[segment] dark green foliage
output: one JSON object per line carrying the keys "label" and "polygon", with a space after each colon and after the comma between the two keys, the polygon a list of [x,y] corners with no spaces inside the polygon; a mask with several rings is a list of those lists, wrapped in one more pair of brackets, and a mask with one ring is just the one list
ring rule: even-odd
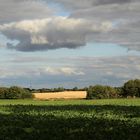
{"label": "dark green foliage", "polygon": [[32,95],[29,90],[21,88],[22,87],[13,86],[9,88],[0,88],[0,99],[21,99],[28,98],[32,98]]}
{"label": "dark green foliage", "polygon": [[123,96],[124,94],[123,87],[114,87],[115,91],[116,90],[118,98],[124,97]]}
{"label": "dark green foliage", "polygon": [[31,89],[27,88],[25,89],[18,87],[14,86],[9,88],[0,88],[0,99],[20,99],[29,98],[33,98],[33,94],[32,96],[31,91],[32,93],[41,92],[39,93],[48,92],[55,92],[72,91],[87,91],[87,99],[100,99],[117,98],[122,98],[130,96],[131,97],[140,97],[140,80],[138,79],[134,79],[136,80],[130,80],[123,85],[125,86],[119,87],[114,87],[98,85],[94,86],[87,87],[79,89],[78,87],[74,87],[73,89],[66,89],[62,87],[55,88],[49,89],[45,88],[39,89]]}
{"label": "dark green foliage", "polygon": [[22,94],[22,99],[30,98],[34,98],[33,94],[30,94],[32,93],[28,90],[27,89],[23,89]]}
{"label": "dark green foliage", "polygon": [[62,92],[66,90],[62,87],[57,87],[59,88],[45,89],[47,88],[37,89],[38,90],[33,89],[32,92],[33,92],[36,93],[34,92],[38,93],[42,93],[47,92],[45,93],[50,92]]}
{"label": "dark green foliage", "polygon": [[5,99],[6,97],[7,92],[8,94],[8,88],[2,87],[0,87],[0,99]]}
{"label": "dark green foliage", "polygon": [[54,92],[63,92],[64,90],[64,88],[63,87],[59,87],[55,89]]}
{"label": "dark green foliage", "polygon": [[138,79],[134,79],[136,80],[130,80],[124,84],[123,88],[124,92],[123,96],[124,94],[125,98],[126,96],[130,96],[135,97],[133,96],[140,97],[140,80]]}
{"label": "dark green foliage", "polygon": [[24,92],[22,88],[14,86],[9,88],[9,92],[6,94],[6,98],[9,99],[18,99],[22,98],[22,93]]}
{"label": "dark green foliage", "polygon": [[0,140],[58,140],[139,140],[140,136],[140,124],[139,120],[140,116],[140,106],[114,105],[94,105],[93,102],[89,105],[66,105],[62,105],[62,101],[59,105],[18,105],[0,105]]}
{"label": "dark green foliage", "polygon": [[129,80],[129,81],[125,83],[123,87],[118,87],[102,86],[103,85],[90,86],[87,91],[88,92],[87,97],[89,99],[94,99],[98,98],[96,99],[111,98],[121,98],[130,96],[131,97],[140,97],[140,80],[138,79],[134,79],[136,80]]}
{"label": "dark green foliage", "polygon": [[117,92],[115,88],[108,86],[97,85],[95,86],[90,86],[88,89],[87,98],[90,99],[95,99],[96,97],[96,99],[111,98],[117,98]]}
{"label": "dark green foliage", "polygon": [[78,91],[78,87],[75,87],[71,90],[74,91]]}

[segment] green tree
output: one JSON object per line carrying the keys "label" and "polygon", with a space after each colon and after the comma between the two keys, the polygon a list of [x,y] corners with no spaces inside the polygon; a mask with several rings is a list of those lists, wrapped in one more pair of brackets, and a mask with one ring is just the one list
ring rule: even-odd
{"label": "green tree", "polygon": [[116,93],[117,91],[117,95],[119,98],[123,97],[124,94],[123,87],[115,87]]}
{"label": "green tree", "polygon": [[34,98],[34,97],[30,90],[26,89],[23,89],[22,92],[22,98],[21,96],[22,99],[29,98]]}
{"label": "green tree", "polygon": [[5,96],[7,99],[21,99],[28,98],[32,98],[32,95],[29,91],[29,90],[21,88],[22,87],[12,86],[12,88],[11,86]]}
{"label": "green tree", "polygon": [[8,93],[8,88],[2,87],[0,89],[0,99],[5,99],[6,97],[7,91]]}
{"label": "green tree", "polygon": [[87,97],[89,99],[96,99],[111,98],[116,98],[117,97],[117,93],[115,89],[113,87],[107,86],[97,85],[95,86],[91,86],[88,88]]}
{"label": "green tree", "polygon": [[63,92],[64,90],[64,88],[62,87],[58,87],[57,91],[59,92]]}
{"label": "green tree", "polygon": [[63,92],[65,89],[63,87],[60,87],[52,89],[52,92]]}
{"label": "green tree", "polygon": [[78,91],[78,87],[75,87],[71,90],[75,91]]}
{"label": "green tree", "polygon": [[126,98],[126,96],[130,96],[134,97],[132,96],[140,97],[140,80],[138,79],[134,79],[136,80],[130,80],[124,84],[123,88],[124,94],[123,94]]}
{"label": "green tree", "polygon": [[11,99],[17,99],[22,97],[22,95],[21,91],[22,93],[21,88],[14,86],[12,87],[10,87],[9,90],[6,95],[6,98]]}

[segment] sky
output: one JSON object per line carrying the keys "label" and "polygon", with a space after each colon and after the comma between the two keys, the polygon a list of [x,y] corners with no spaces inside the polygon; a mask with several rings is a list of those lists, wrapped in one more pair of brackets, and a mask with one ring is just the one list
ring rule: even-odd
{"label": "sky", "polygon": [[61,0],[0,0],[0,86],[7,86],[7,87],[15,85],[24,87],[39,88],[50,88],[59,87],[72,88],[76,86],[79,88],[98,84],[116,86],[120,86],[127,81],[131,79],[140,78],[140,0]]}

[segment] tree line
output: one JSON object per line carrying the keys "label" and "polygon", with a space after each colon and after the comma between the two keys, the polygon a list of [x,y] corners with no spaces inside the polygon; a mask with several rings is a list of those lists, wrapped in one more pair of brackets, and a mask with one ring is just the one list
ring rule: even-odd
{"label": "tree line", "polygon": [[9,88],[4,87],[0,87],[0,99],[22,99],[29,98],[33,98],[33,96],[30,91],[30,90],[23,88],[15,86],[13,86]]}
{"label": "tree line", "polygon": [[136,80],[130,80],[125,83],[124,84],[122,87],[117,87],[105,86],[101,85],[89,86],[89,88],[87,90],[87,99],[96,99],[94,98],[98,99],[113,98],[127,98],[125,97],[129,98],[129,97],[131,98],[140,97],[140,80],[138,79],[134,79]]}
{"label": "tree line", "polygon": [[13,86],[9,88],[4,87],[0,87],[0,99],[18,99],[33,98],[33,94],[31,94],[36,92],[40,93],[43,93],[44,91],[47,95],[47,92],[54,92],[71,91],[87,91],[87,99],[98,99],[113,98],[117,98],[136,97],[140,97],[140,79],[136,79],[134,80],[130,80],[125,83],[124,84],[122,87],[114,87],[102,85],[96,85],[83,88],[73,87],[75,88],[70,89],[66,89],[62,87],[55,88],[49,89],[45,88],[39,89],[21,88],[22,87]]}

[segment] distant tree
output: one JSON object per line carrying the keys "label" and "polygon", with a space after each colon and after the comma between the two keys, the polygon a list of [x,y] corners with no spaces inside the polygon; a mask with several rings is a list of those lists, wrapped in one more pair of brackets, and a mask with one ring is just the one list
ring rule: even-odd
{"label": "distant tree", "polygon": [[5,98],[10,99],[18,99],[31,98],[33,97],[29,90],[21,88],[22,87],[13,86],[9,88],[5,95]]}
{"label": "distant tree", "polygon": [[14,86],[12,87],[10,87],[6,95],[6,98],[9,99],[15,99],[22,98],[22,92],[21,88]]}
{"label": "distant tree", "polygon": [[0,99],[5,99],[6,97],[7,91],[8,93],[8,88],[2,87],[0,87]]}
{"label": "distant tree", "polygon": [[64,88],[63,87],[59,87],[58,86],[57,91],[60,92],[64,91]]}
{"label": "distant tree", "polygon": [[39,93],[44,93],[45,91],[45,89],[43,88],[38,90],[41,92]]}
{"label": "distant tree", "polygon": [[124,84],[123,88],[124,94],[123,94],[126,98],[126,96],[130,96],[134,97],[132,96],[140,97],[140,80],[138,79],[134,79],[136,80],[130,80]]}
{"label": "distant tree", "polygon": [[23,99],[30,98],[34,98],[34,95],[31,93],[32,92],[26,89],[24,89],[22,90],[22,94],[21,98]]}
{"label": "distant tree", "polygon": [[71,90],[74,91],[78,91],[78,87],[75,87]]}
{"label": "distant tree", "polygon": [[84,87],[83,90],[84,91],[88,91],[88,87]]}
{"label": "distant tree", "polygon": [[49,91],[54,92],[62,92],[66,90],[62,87],[59,87],[57,88],[52,89]]}
{"label": "distant tree", "polygon": [[119,98],[123,97],[124,94],[123,87],[115,87],[114,89],[116,90],[117,94],[117,95]]}
{"label": "distant tree", "polygon": [[91,86],[88,88],[87,97],[89,99],[95,99],[96,97],[96,99],[111,98],[116,98],[117,97],[117,93],[115,89],[113,87],[107,86],[97,85],[95,86]]}

